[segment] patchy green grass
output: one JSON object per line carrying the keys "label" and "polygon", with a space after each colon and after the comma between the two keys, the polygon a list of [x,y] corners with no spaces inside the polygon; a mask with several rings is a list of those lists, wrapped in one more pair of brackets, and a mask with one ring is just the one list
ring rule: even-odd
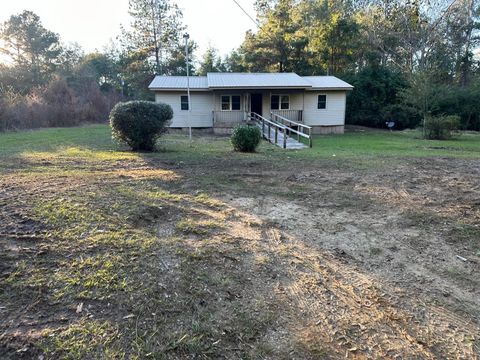
{"label": "patchy green grass", "polygon": [[456,226],[451,229],[448,238],[449,242],[456,244],[461,244],[466,248],[471,250],[475,255],[480,257],[480,224],[470,225],[472,224],[466,224],[459,222]]}
{"label": "patchy green grass", "polygon": [[314,136],[313,145],[313,149],[309,152],[304,152],[304,156],[312,157],[321,156],[328,156],[345,158],[372,157],[382,158],[385,157],[404,157],[408,156],[415,157],[451,157],[480,158],[480,134],[474,133],[466,133],[455,139],[443,141],[425,140],[421,139],[419,131],[406,131],[397,132],[377,131],[355,132],[338,135],[332,135]]}
{"label": "patchy green grass", "polygon": [[108,322],[100,322],[84,318],[77,322],[63,329],[55,331],[45,331],[43,335],[43,340],[39,343],[39,347],[46,353],[57,358],[81,360],[85,358],[85,354],[89,354],[90,358],[101,358],[118,359],[125,358],[124,353],[115,349],[115,342],[118,338],[120,332]]}
{"label": "patchy green grass", "polygon": [[472,133],[464,133],[456,139],[443,141],[422,140],[418,131],[389,132],[381,131],[353,132],[340,135],[315,135],[312,150],[292,151],[286,152],[265,142],[258,148],[258,154],[237,154],[232,152],[228,137],[214,137],[210,136],[196,137],[190,142],[186,136],[180,135],[167,135],[160,141],[159,147],[165,151],[155,154],[136,154],[128,152],[112,142],[109,126],[103,125],[96,125],[76,128],[45,129],[25,132],[2,134],[0,157],[19,155],[29,158],[54,157],[64,157],[89,158],[99,160],[111,160],[136,159],[140,156],[191,160],[207,156],[224,156],[228,155],[234,158],[253,158],[267,156],[287,157],[292,156],[303,158],[320,157],[349,157],[374,156],[378,157],[423,156],[470,157],[476,158],[480,157],[480,134]]}
{"label": "patchy green grass", "polygon": [[[332,214],[354,205],[362,212],[366,206],[354,189],[358,182],[351,172],[351,167],[362,176],[387,164],[421,158],[480,158],[480,135],[466,134],[457,140],[438,142],[420,140],[415,132],[371,132],[315,137],[313,149],[286,151],[263,142],[256,154],[233,153],[227,137],[195,137],[191,143],[185,135],[167,135],[160,142],[161,151],[154,153],[133,153],[112,142],[106,124],[67,129],[49,129],[0,135],[0,221],[4,227],[0,232],[0,333],[0,357],[59,358],[73,359],[96,358],[128,359],[229,358],[235,359],[282,358],[312,358],[336,353],[337,347],[298,329],[305,315],[285,300],[285,289],[303,281],[291,277],[315,268],[294,251],[286,236],[270,237],[270,230],[284,226],[282,219],[265,222],[227,204],[225,198],[246,196],[255,199],[250,208],[262,207],[266,197],[333,208]],[[478,250],[478,228],[459,224],[449,233],[453,240]],[[300,299],[311,299],[314,293],[307,291],[320,281],[307,281],[301,288]],[[317,184],[325,184],[329,173],[334,174],[337,188],[311,189]],[[386,252],[384,248],[371,247],[371,257],[381,258]],[[354,345],[342,341],[341,357]],[[351,293],[340,291],[337,295],[346,304]],[[420,211],[416,210],[412,216],[418,221]],[[459,272],[459,279],[469,279]],[[347,173],[336,172],[347,168]]]}
{"label": "patchy green grass", "polygon": [[212,230],[223,226],[223,224],[213,220],[201,221],[197,221],[191,218],[187,218],[177,222],[176,227],[177,230],[185,234],[190,234],[203,235],[208,234]]}
{"label": "patchy green grass", "polygon": [[92,256],[80,256],[79,258],[62,261],[58,264],[59,270],[54,273],[53,281],[59,286],[52,291],[56,299],[71,295],[78,299],[105,299],[112,296],[119,291],[128,291],[128,283],[125,274],[122,274],[123,270],[127,268],[124,262],[126,259],[119,255],[99,254]]}

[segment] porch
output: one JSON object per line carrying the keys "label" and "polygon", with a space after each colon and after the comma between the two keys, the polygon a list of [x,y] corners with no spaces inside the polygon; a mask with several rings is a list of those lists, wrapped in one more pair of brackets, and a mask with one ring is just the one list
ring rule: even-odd
{"label": "porch", "polygon": [[283,90],[271,89],[226,89],[213,91],[213,102],[212,121],[214,129],[230,129],[239,124],[246,123],[251,112],[256,113],[270,119],[272,113],[286,118],[299,123],[303,123],[303,115],[305,100],[305,94],[304,90],[296,89]]}
{"label": "porch", "polygon": [[[212,113],[212,122],[214,128],[226,128],[230,129],[238,125],[247,123],[249,117],[250,111],[217,111],[213,110]],[[303,114],[303,110],[278,110],[276,111],[272,110],[271,113],[278,115],[298,123],[302,123]],[[267,116],[265,117],[269,118],[272,116]]]}
{"label": "porch", "polygon": [[213,128],[216,129],[220,128],[229,129],[241,124],[245,124],[247,121],[247,111],[216,111],[212,111],[212,116]]}
{"label": "porch", "polygon": [[288,119],[295,122],[302,123],[303,123],[303,110],[288,110],[284,109],[286,110],[271,110],[271,113],[275,114]]}

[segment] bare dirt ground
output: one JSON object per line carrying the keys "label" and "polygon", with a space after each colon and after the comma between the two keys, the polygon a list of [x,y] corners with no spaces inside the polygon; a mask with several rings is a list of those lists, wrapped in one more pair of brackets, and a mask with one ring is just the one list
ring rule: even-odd
{"label": "bare dirt ground", "polygon": [[[418,159],[404,161],[385,170],[349,171],[344,166],[340,169],[325,168],[263,173],[238,173],[253,196],[226,195],[225,202],[258,218],[270,228],[263,236],[272,243],[271,250],[287,246],[292,257],[286,280],[276,282],[276,289],[286,304],[294,304],[291,321],[302,319],[302,323],[294,332],[304,334],[306,343],[334,345],[325,353],[350,356],[370,354],[373,358],[402,356],[428,358],[472,358],[478,356],[478,342],[480,319],[480,231],[480,162],[447,159],[425,160]],[[277,179],[275,187],[267,187],[271,179]],[[275,190],[290,196],[279,197]]]}
{"label": "bare dirt ground", "polygon": [[[291,161],[280,166],[261,159],[236,162],[225,159],[210,159],[208,164],[155,158],[109,163],[35,158],[12,163],[12,171],[4,171],[0,180],[0,358],[184,358],[341,359],[474,359],[480,356],[480,164],[479,160],[437,159],[408,159],[363,167],[325,160],[312,163]],[[34,174],[24,170],[36,166]]]}

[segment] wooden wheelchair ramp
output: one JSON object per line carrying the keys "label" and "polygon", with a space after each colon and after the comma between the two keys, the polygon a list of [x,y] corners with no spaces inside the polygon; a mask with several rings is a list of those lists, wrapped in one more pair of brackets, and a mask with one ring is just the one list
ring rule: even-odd
{"label": "wooden wheelchair ramp", "polygon": [[[251,113],[249,119],[254,122],[256,126],[258,126],[262,133],[263,138],[269,141],[269,142],[285,149],[303,149],[312,146],[311,127],[295,122],[289,120],[276,114],[271,114],[272,119],[267,119],[255,113]],[[307,138],[309,145],[304,144],[300,141],[300,137]],[[309,132],[305,134],[305,130]]]}
{"label": "wooden wheelchair ramp", "polygon": [[[263,137],[271,143],[283,148],[288,149],[303,149],[308,147],[308,146],[291,137],[287,135],[285,140],[285,136],[283,132],[278,132],[276,136],[276,130],[271,127],[265,127],[263,131]],[[262,131],[262,125],[257,123],[257,125]],[[285,146],[283,145],[285,141]]]}

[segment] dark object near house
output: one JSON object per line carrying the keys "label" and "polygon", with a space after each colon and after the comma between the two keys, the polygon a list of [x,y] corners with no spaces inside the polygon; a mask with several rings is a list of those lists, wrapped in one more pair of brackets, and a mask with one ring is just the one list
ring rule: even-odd
{"label": "dark object near house", "polygon": [[112,109],[110,116],[110,123],[112,130],[112,134],[114,138],[126,144],[134,150],[149,151],[154,150],[157,139],[166,131],[173,114],[172,108],[168,104],[157,103],[146,101],[129,101],[131,102],[119,103]]}

